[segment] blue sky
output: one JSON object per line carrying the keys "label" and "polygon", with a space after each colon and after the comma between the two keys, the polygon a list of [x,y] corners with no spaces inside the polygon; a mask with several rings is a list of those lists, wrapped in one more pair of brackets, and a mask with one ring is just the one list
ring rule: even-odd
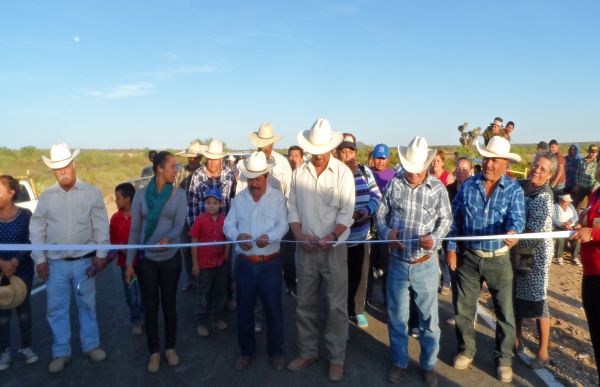
{"label": "blue sky", "polygon": [[457,126],[466,120],[473,126],[485,126],[497,115],[516,122],[514,142],[534,142],[556,138],[561,142],[600,140],[596,129],[600,83],[600,2],[596,1],[299,1],[54,1],[0,0],[0,130],[3,146],[17,148],[27,145],[46,147],[61,140],[76,148],[185,148],[191,139],[217,137],[236,149],[251,147],[247,135],[267,120],[285,137],[277,146],[286,147],[295,143],[298,131],[308,129],[318,116],[328,118],[335,129],[352,132],[364,143],[406,144],[415,134],[425,136],[432,145],[457,144]]}

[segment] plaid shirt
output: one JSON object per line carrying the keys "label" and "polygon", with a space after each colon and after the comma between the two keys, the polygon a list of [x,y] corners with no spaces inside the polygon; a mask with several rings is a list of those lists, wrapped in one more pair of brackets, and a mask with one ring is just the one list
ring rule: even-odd
{"label": "plaid shirt", "polygon": [[593,187],[596,181],[595,178],[597,163],[597,159],[595,158],[590,162],[585,158],[581,158],[579,162],[577,169],[575,180],[576,185],[578,185],[584,188],[589,188]]}
{"label": "plaid shirt", "polygon": [[[454,220],[448,237],[461,236],[474,236],[503,234],[512,229],[518,233],[523,231],[525,223],[525,205],[524,192],[516,181],[505,175],[501,177],[489,198],[486,197],[484,174],[479,173],[463,183],[452,203]],[[471,248],[486,251],[494,251],[506,245],[503,240],[490,240],[486,241],[474,241],[464,242]],[[448,251],[456,251],[456,242],[448,241]]]}
{"label": "plaid shirt", "polygon": [[389,182],[377,212],[377,223],[380,239],[386,239],[392,229],[398,230],[398,239],[415,239],[427,234],[431,234],[435,241],[433,250],[426,250],[421,248],[418,241],[406,242],[404,248],[392,250],[392,256],[409,262],[430,254],[442,245],[439,239],[444,237],[448,232],[452,223],[452,216],[451,207],[446,189],[438,179],[428,175],[422,184],[414,188],[406,181],[403,171]]}
{"label": "plaid shirt", "polygon": [[223,166],[220,176],[215,178],[208,176],[205,166],[200,166],[193,174],[190,182],[188,195],[187,218],[187,222],[190,227],[198,216],[206,212],[204,201],[206,192],[212,189],[219,189],[223,197],[223,202],[221,206],[221,212],[225,217],[230,209],[231,201],[235,195],[236,179],[234,171],[227,166]]}

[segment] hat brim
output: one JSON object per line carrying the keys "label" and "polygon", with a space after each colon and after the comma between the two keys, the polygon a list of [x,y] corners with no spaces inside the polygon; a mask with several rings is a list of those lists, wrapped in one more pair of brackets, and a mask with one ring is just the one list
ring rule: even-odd
{"label": "hat brim", "polygon": [[220,154],[213,153],[206,151],[205,151],[201,153],[204,156],[208,159],[221,159],[226,157],[228,155],[224,153]]}
{"label": "hat brim", "polygon": [[261,171],[250,171],[248,170],[243,162],[238,164],[238,168],[241,174],[248,179],[251,179],[256,178],[269,172],[275,165],[276,164],[272,161],[268,161],[265,169]]}
{"label": "hat brim", "polygon": [[[26,297],[27,293],[27,287],[23,280],[19,276],[14,275],[9,278],[10,285],[7,285],[13,288],[11,293],[10,291],[2,292],[2,296],[0,298],[0,309],[8,310],[13,309],[17,307],[22,304]],[[13,295],[8,300],[8,295]]]}
{"label": "hat brim", "polygon": [[398,146],[398,152],[399,158],[403,169],[410,173],[420,173],[428,169],[429,166],[435,157],[437,152],[437,149],[429,149],[428,152],[427,159],[422,163],[413,163],[407,160],[404,155],[409,147],[403,146]]}
{"label": "hat brim", "polygon": [[513,153],[501,154],[494,153],[481,148],[478,141],[477,143],[476,141],[476,146],[478,153],[482,156],[486,158],[500,158],[510,160],[516,162],[521,162],[521,156],[517,154]]}
{"label": "hat brim", "polygon": [[43,161],[47,167],[54,170],[55,169],[60,169],[66,167],[78,157],[80,153],[80,149],[76,149],[72,154],[70,158],[64,159],[66,160],[53,161],[49,158],[43,155],[42,156]]}
{"label": "hat brim", "polygon": [[267,146],[276,142],[282,139],[284,137],[281,135],[275,135],[269,138],[263,138],[259,137],[257,132],[251,132],[249,135],[250,140],[255,146],[259,148]]}
{"label": "hat brim", "polygon": [[202,152],[196,153],[189,153],[185,151],[183,151],[175,153],[175,157],[176,156],[187,158],[202,156]]}
{"label": "hat brim", "polygon": [[304,151],[309,153],[313,155],[318,155],[327,153],[338,147],[343,140],[343,134],[338,131],[332,131],[331,133],[332,135],[330,141],[326,144],[320,145],[316,145],[312,144],[309,140],[310,130],[305,130],[298,134],[297,138],[299,145]]}

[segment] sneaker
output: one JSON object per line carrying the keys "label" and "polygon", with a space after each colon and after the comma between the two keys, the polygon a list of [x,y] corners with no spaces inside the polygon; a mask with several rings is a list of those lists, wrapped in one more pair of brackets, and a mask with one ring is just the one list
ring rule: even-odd
{"label": "sneaker", "polygon": [[562,266],[564,264],[563,259],[562,257],[557,257],[555,262],[557,262],[555,263]]}
{"label": "sneaker", "polygon": [[86,354],[92,362],[100,362],[106,359],[106,354],[104,350],[100,348],[96,348],[92,350],[86,353]]}
{"label": "sneaker", "polygon": [[454,357],[453,366],[455,369],[462,370],[468,368],[469,366],[473,361],[473,359],[466,356],[462,354],[460,354]]}
{"label": "sneaker", "polygon": [[573,258],[572,261],[573,264],[579,267],[583,266],[582,265],[581,260],[577,258]]}
{"label": "sneaker", "polygon": [[212,326],[218,330],[224,330],[228,328],[228,325],[224,320],[220,319],[215,321],[212,323]]}
{"label": "sneaker", "polygon": [[255,333],[261,333],[263,331],[263,327],[262,323],[257,322],[255,323],[255,327],[254,329]]}
{"label": "sneaker", "polygon": [[172,367],[179,365],[180,361],[180,359],[175,350],[176,349],[169,349],[165,351],[165,356],[167,360],[168,365]]}
{"label": "sneaker", "polygon": [[10,354],[10,349],[6,349],[6,351],[1,354],[0,359],[0,371],[4,371],[8,369],[10,366],[12,362],[11,353]]}
{"label": "sneaker", "polygon": [[197,327],[197,334],[201,337],[206,337],[210,336],[210,333],[207,326],[202,324],[199,324]]}
{"label": "sneaker", "polygon": [[142,324],[140,323],[134,323],[131,330],[132,334],[136,336],[139,336],[143,334]]}
{"label": "sneaker", "polygon": [[25,347],[27,348],[22,348],[18,350],[19,355],[23,357],[25,364],[29,365],[35,363],[40,359],[30,347]]}
{"label": "sneaker", "polygon": [[356,317],[357,325],[361,328],[367,328],[368,326],[368,321],[365,315],[363,314],[357,314]]}
{"label": "sneaker", "polygon": [[66,365],[70,360],[70,357],[56,357],[51,361],[49,365],[48,370],[50,373],[56,373],[62,371]]}
{"label": "sneaker", "polygon": [[416,338],[418,338],[420,335],[420,329],[418,328],[411,328],[409,334],[409,336]]}
{"label": "sneaker", "polygon": [[383,269],[378,269],[377,272],[377,277],[381,278],[383,277],[385,273],[384,273]]}
{"label": "sneaker", "polygon": [[149,360],[147,368],[148,372],[152,373],[156,373],[159,371],[160,365],[160,355],[158,352],[151,354]]}
{"label": "sneaker", "polygon": [[504,383],[511,383],[513,378],[513,374],[512,367],[508,366],[498,366],[497,369],[497,375],[499,380]]}

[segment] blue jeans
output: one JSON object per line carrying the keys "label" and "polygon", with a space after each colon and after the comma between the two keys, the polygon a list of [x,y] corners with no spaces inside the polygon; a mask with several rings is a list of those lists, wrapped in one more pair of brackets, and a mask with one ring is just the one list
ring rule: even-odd
{"label": "blue jeans", "polygon": [[139,281],[135,281],[135,282],[129,285],[125,282],[125,275],[126,267],[120,267],[122,276],[124,292],[127,304],[129,308],[130,314],[130,321],[133,325],[141,322],[144,307],[143,306],[143,301],[140,293],[139,286]]}
{"label": "blue jeans", "polygon": [[241,257],[238,257],[235,272],[235,276],[237,284],[238,312],[238,339],[242,356],[254,357],[256,352],[256,342],[254,329],[255,325],[255,306],[259,295],[265,313],[267,326],[267,352],[270,357],[283,355],[283,318],[282,295],[282,264],[278,258],[262,263],[252,263]]}
{"label": "blue jeans", "polygon": [[421,348],[420,361],[421,368],[425,370],[433,370],[436,364],[439,348],[440,330],[438,324],[439,320],[438,313],[438,302],[439,266],[436,252],[425,262],[412,265],[402,261],[395,257],[391,257],[388,271],[387,284],[387,303],[389,335],[392,353],[392,362],[396,367],[407,368],[409,360],[408,349],[409,294],[409,288],[413,291],[415,303],[418,311],[420,335],[419,340]]}
{"label": "blue jeans", "polygon": [[100,346],[100,340],[95,307],[95,278],[91,278],[83,282],[80,289],[81,297],[77,292],[77,284],[88,276],[84,273],[91,263],[92,258],[86,258],[73,261],[49,259],[49,274],[47,284],[47,319],[53,334],[53,340],[52,351],[53,357],[62,357],[71,355],[70,341],[71,337],[70,314],[71,293],[74,293],[79,315],[79,326],[80,339],[83,352],[88,352]]}

